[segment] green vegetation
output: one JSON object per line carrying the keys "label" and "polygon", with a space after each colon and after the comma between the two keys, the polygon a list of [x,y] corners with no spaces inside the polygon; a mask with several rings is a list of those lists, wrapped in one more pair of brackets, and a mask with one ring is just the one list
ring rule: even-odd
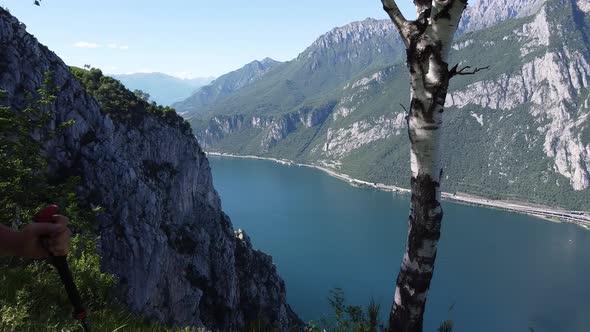
{"label": "green vegetation", "polygon": [[371,300],[365,312],[362,307],[346,304],[344,292],[341,288],[337,288],[330,291],[329,301],[333,311],[332,317],[322,319],[316,322],[310,322],[308,327],[310,331],[335,331],[333,332],[342,331],[367,332],[386,331],[386,327],[380,322],[379,317],[380,306]]}
{"label": "green vegetation", "polygon": [[237,70],[228,73],[221,76],[208,84],[193,92],[192,95],[184,100],[173,104],[180,112],[186,113],[186,116],[191,117],[196,114],[201,113],[206,111],[208,105],[222,99],[239,90],[244,86],[257,80],[274,68],[283,64],[270,58],[266,58],[261,61],[254,61]]}
{"label": "green vegetation", "polygon": [[[368,128],[374,129],[377,119],[394,119],[408,107],[408,75],[399,53],[383,51],[381,56],[390,58],[389,64],[377,56],[372,58],[372,69],[357,71],[354,62],[339,62],[341,49],[324,52],[313,44],[301,57],[274,69],[257,82],[209,107],[210,114],[190,119],[197,136],[206,128],[221,138],[208,143],[207,150],[286,159],[311,164],[335,158],[341,163],[340,171],[362,180],[409,188],[409,145],[405,128],[386,137],[383,132],[371,132],[379,138],[364,144],[340,159],[324,153],[323,149],[328,141],[328,130],[352,133],[356,127],[356,137],[369,138]],[[490,68],[475,75],[455,77],[451,82],[450,91],[462,90],[473,83],[481,81],[491,84],[480,89],[490,92],[489,107],[471,105],[446,110],[443,144],[443,159],[445,176],[442,182],[443,190],[450,192],[465,192],[495,199],[509,199],[579,210],[590,210],[590,189],[574,191],[568,178],[555,171],[555,159],[546,155],[545,133],[550,119],[542,114],[531,115],[531,104],[525,103],[509,110],[496,109],[493,98],[505,98],[510,103],[511,94],[528,93],[519,86],[508,86],[508,79],[521,74],[523,65],[550,52],[556,52],[556,58],[575,52],[586,54],[590,46],[590,17],[574,9],[571,3],[549,1],[545,10],[550,28],[549,46],[527,41],[523,26],[534,22],[534,17],[507,20],[490,28],[464,34],[458,38],[449,63]],[[299,124],[284,129],[283,137],[266,151],[261,149],[262,139],[277,128],[255,128],[249,124],[253,116],[269,119],[290,118],[316,100],[327,102],[337,101],[334,111],[344,107],[353,111],[345,117],[329,116],[324,122],[310,128]],[[566,107],[573,119],[589,111],[583,106],[589,101],[589,90],[580,87]],[[211,116],[224,119],[240,119],[242,126],[234,128],[228,133],[212,126]],[[590,126],[584,124],[571,129],[584,145],[590,143]],[[322,72],[321,68],[311,72],[305,70],[315,62],[319,64],[335,62],[331,72]],[[383,45],[383,41],[378,38],[364,44],[368,55]],[[364,80],[364,85],[354,86],[355,82],[377,75],[380,80]],[[338,47],[355,49],[344,40]],[[354,138],[349,134],[349,147],[353,146]]]}
{"label": "green vegetation", "polygon": [[[49,204],[59,204],[62,213],[71,219],[70,227],[74,234],[71,251],[68,260],[81,295],[90,313],[89,317],[96,331],[172,331],[164,327],[157,326],[129,313],[113,296],[113,288],[116,284],[115,276],[100,271],[100,259],[96,245],[97,231],[94,226],[94,217],[101,209],[93,210],[80,206],[75,193],[75,186],[79,179],[75,177],[51,177],[43,172],[54,161],[47,158],[42,152],[43,145],[71,125],[71,121],[52,126],[53,117],[51,112],[55,103],[55,92],[52,88],[51,75],[47,75],[42,88],[27,96],[27,107],[21,111],[4,105],[5,91],[0,91],[0,124],[0,223],[16,229],[30,222],[38,210]],[[80,327],[71,317],[71,306],[57,273],[45,261],[33,261],[12,257],[2,257],[0,263],[0,331],[79,331]]]}
{"label": "green vegetation", "polygon": [[149,95],[144,93],[138,94],[132,92],[128,90],[118,81],[108,76],[104,76],[99,69],[94,69],[86,70],[75,67],[71,67],[72,74],[83,86],[99,103],[102,111],[108,114],[115,119],[137,126],[145,120],[146,115],[155,115],[169,125],[175,128],[180,128],[184,134],[191,135],[190,125],[182,117],[178,116],[173,108],[166,106],[160,106],[153,102],[148,104]]}
{"label": "green vegetation", "polygon": [[[339,288],[331,289],[328,300],[333,311],[330,316],[319,320],[310,322],[307,327],[307,331],[314,332],[368,332],[387,331],[387,325],[380,321],[380,305],[375,303],[372,298],[365,310],[361,306],[349,305],[346,302],[344,291]],[[437,329],[437,332],[452,332],[453,328],[453,320],[444,320]],[[453,306],[448,310],[451,311]]]}
{"label": "green vegetation", "polygon": [[[523,64],[531,60],[521,56],[522,37],[516,33],[522,30],[522,26],[532,22],[535,17],[525,17],[525,18],[509,20],[490,28],[464,34],[455,40],[456,44],[468,42],[469,45],[451,53],[451,58],[449,62],[452,65],[459,63],[463,66],[468,65],[474,68],[490,66],[489,70],[480,71],[477,75],[461,76],[451,80],[450,87],[451,91],[461,88],[477,81],[495,79],[504,73],[518,72]],[[539,51],[544,54],[546,47],[540,47]]]}
{"label": "green vegetation", "polygon": [[[273,68],[260,79],[228,96],[217,101],[213,104],[199,109],[198,113],[210,115],[254,114],[281,115],[296,111],[313,100],[320,99],[327,95],[339,95],[343,83],[361,74],[396,63],[400,62],[404,54],[402,44],[397,32],[393,29],[382,35],[378,34],[365,40],[359,40],[343,39],[336,33],[329,32],[306,50],[295,60],[284,63]],[[355,27],[350,29],[358,29],[359,23],[355,23]],[[372,23],[365,21],[366,25]],[[195,124],[191,118],[191,124]]]}
{"label": "green vegetation", "polygon": [[552,13],[551,18],[551,22],[554,26],[567,27],[573,23],[576,27],[560,29],[551,35],[550,42],[550,48],[557,51],[562,51],[564,47],[564,40],[568,40],[568,47],[569,51],[575,51],[587,53],[590,41],[588,35],[590,32],[590,22],[587,18],[587,15],[577,9],[576,4],[569,2],[550,1],[547,5],[547,11]]}
{"label": "green vegetation", "polygon": [[138,97],[138,98],[143,100],[147,102],[149,102],[151,96],[150,95],[150,94],[138,89],[134,89],[136,90],[133,90],[133,94]]}
{"label": "green vegetation", "polygon": [[[543,153],[544,138],[537,135],[536,131],[538,126],[527,110],[528,105],[523,105],[510,112],[471,106],[468,111],[454,108],[447,110],[445,121],[447,127],[443,133],[443,147],[443,161],[445,178],[442,183],[442,190],[449,192],[465,192],[495,199],[510,199],[552,206],[559,206],[579,210],[590,210],[589,191],[573,191],[567,178],[553,171],[553,161]],[[409,145],[404,130],[401,135],[373,142],[343,158],[341,171],[354,177],[371,182],[379,182],[409,188],[409,181],[406,175],[411,171],[408,159]],[[484,117],[485,127],[482,126],[467,112],[471,111]]]}

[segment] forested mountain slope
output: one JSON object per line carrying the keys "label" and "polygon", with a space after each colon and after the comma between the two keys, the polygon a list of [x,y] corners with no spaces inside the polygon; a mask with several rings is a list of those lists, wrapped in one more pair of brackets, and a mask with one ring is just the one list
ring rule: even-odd
{"label": "forested mountain slope", "polygon": [[[480,1],[468,10],[466,32],[458,36],[453,47],[452,63],[490,68],[475,75],[458,77],[453,80],[448,99],[444,145],[445,190],[467,192],[494,198],[517,199],[577,209],[590,209],[590,129],[588,124],[590,67],[589,19],[590,3],[586,0],[516,1],[503,18],[508,19],[499,23],[491,15],[502,8],[501,1]],[[205,150],[276,157],[325,165],[365,180],[409,187],[409,154],[403,106],[409,101],[407,70],[401,59],[402,45],[397,45],[393,25],[381,21],[367,20],[337,29],[319,39],[310,49],[330,35],[342,36],[340,44],[362,50],[362,54],[376,54],[366,68],[382,64],[380,68],[357,73],[350,81],[340,70],[343,57],[327,52],[313,63],[326,64],[326,69],[317,68],[303,79],[296,75],[267,76],[233,95],[209,107],[205,115],[191,122]],[[306,51],[291,63],[298,63],[319,53]],[[304,93],[306,86],[314,86],[313,93]],[[485,29],[476,28],[498,23]]]}
{"label": "forested mountain slope", "polygon": [[221,99],[238,91],[243,87],[255,82],[276,66],[281,63],[270,58],[266,58],[260,61],[256,60],[246,65],[239,69],[223,75],[196,91],[189,97],[183,101],[179,101],[173,104],[178,113],[182,115],[186,118],[190,118],[202,112],[204,108],[220,99]]}

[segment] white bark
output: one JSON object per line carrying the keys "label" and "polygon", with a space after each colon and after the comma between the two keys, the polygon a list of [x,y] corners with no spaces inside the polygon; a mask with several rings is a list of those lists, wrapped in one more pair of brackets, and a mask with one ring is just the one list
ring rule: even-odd
{"label": "white bark", "polygon": [[410,36],[408,22],[405,18],[396,4],[395,0],[382,0],[383,8],[389,16],[397,28],[400,33],[402,39],[407,48],[409,45],[409,34]]}
{"label": "white bark", "polygon": [[389,326],[390,331],[422,331],[422,323],[427,294],[434,268],[442,217],[442,209],[440,203],[440,184],[442,173],[440,154],[444,104],[451,75],[447,61],[456,29],[466,4],[466,0],[413,0],[417,8],[418,20],[410,22],[406,21],[400,13],[394,0],[382,0],[385,9],[392,19],[406,43],[411,82],[411,103],[407,119],[411,148],[412,195],[409,222],[408,241],[398,277]]}
{"label": "white bark", "polygon": [[462,15],[467,5],[467,0],[443,0],[445,1],[437,0],[433,0],[433,4],[431,17],[435,17],[443,11],[448,9],[449,16],[442,16],[435,20],[431,26],[432,30],[432,39],[442,42],[443,48],[441,53],[443,61],[447,62],[454,37]]}

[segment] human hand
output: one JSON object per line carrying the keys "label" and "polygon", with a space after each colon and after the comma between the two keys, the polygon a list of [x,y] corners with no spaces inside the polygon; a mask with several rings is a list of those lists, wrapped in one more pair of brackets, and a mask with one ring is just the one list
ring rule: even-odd
{"label": "human hand", "polygon": [[[52,215],[52,222],[32,223],[27,225],[17,234],[18,238],[17,243],[18,247],[16,252],[18,256],[28,258],[39,259],[48,257],[50,253],[55,256],[66,256],[69,251],[69,245],[71,238],[71,231],[67,228],[68,218],[60,215]],[[46,238],[47,248],[42,247],[42,238]]]}

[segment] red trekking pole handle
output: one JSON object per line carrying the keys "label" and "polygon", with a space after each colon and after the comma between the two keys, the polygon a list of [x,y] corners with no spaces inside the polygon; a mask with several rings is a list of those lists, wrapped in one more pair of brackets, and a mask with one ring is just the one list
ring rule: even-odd
{"label": "red trekking pole handle", "polygon": [[[48,252],[50,256],[48,261],[55,267],[59,275],[74,309],[73,313],[73,317],[81,322],[85,332],[89,332],[90,328],[87,321],[86,322],[87,313],[84,307],[67,262],[66,256],[54,256],[48,249],[47,238],[41,239],[43,248]],[[53,222],[53,217],[59,210],[58,206],[54,205],[50,205],[44,209],[35,217],[34,222],[40,222],[49,223]]]}

